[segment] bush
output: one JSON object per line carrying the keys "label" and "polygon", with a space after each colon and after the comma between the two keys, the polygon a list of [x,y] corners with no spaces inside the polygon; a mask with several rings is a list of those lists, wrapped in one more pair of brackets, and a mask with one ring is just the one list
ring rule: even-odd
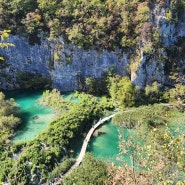
{"label": "bush", "polygon": [[121,105],[119,106],[126,107],[130,107],[134,105],[135,101],[135,91],[134,87],[131,82],[129,78],[127,77],[123,77],[118,76],[110,78],[110,83],[109,92],[114,104]]}
{"label": "bush", "polygon": [[162,90],[160,88],[160,84],[156,82],[154,82],[151,86],[147,85],[145,88],[145,96],[144,94],[145,98],[145,102],[150,103],[156,103],[161,101],[162,95]]}
{"label": "bush", "polygon": [[13,99],[7,100],[6,101],[5,96],[1,91],[0,93],[0,131],[1,129],[0,136],[0,151],[5,150],[6,147],[4,146],[8,145],[9,141],[9,138],[13,135],[14,131],[14,130],[21,121],[19,117],[18,118],[20,110],[18,105],[15,103]]}
{"label": "bush", "polygon": [[74,159],[67,159],[60,164],[60,165],[55,168],[54,169],[51,174],[50,177],[50,179],[56,178],[58,176],[62,173],[63,174],[65,174],[70,168],[74,163]]}
{"label": "bush", "polygon": [[113,121],[116,125],[127,128],[135,128],[139,127],[144,124],[145,126],[146,124],[148,128],[154,128],[162,126],[160,125],[165,125],[167,122],[167,118],[166,116],[169,108],[166,106],[158,104],[154,104],[156,105],[142,106],[138,108],[129,109],[128,111],[122,111],[124,112],[117,115],[113,118]]}
{"label": "bush", "polygon": [[88,153],[87,153],[84,158],[81,165],[77,168],[73,170],[71,174],[63,179],[63,185],[71,185],[75,184],[82,185],[86,185],[103,184],[106,178],[107,174],[107,172],[106,167],[104,163],[94,158],[92,154]]}
{"label": "bush", "polygon": [[181,84],[176,84],[175,87],[169,90],[169,95],[170,101],[173,101],[171,102],[176,101],[177,101],[177,100],[182,102],[183,104],[185,101],[185,86]]}

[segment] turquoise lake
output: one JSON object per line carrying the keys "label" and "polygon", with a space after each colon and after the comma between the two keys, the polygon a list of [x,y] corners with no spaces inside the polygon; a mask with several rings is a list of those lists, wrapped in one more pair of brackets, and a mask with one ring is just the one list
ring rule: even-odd
{"label": "turquoise lake", "polygon": [[106,161],[114,162],[116,164],[120,164],[120,162],[121,161],[117,160],[119,152],[119,148],[118,147],[119,143],[118,138],[118,130],[116,126],[114,125],[109,121],[109,122],[99,128],[99,129],[102,133],[101,135],[92,138],[89,144],[88,151],[94,153],[95,156],[99,159]]}
{"label": "turquoise lake", "polygon": [[39,133],[46,129],[47,125],[53,120],[55,116],[53,111],[49,108],[39,105],[38,101],[41,96],[42,96],[42,92],[26,91],[28,92],[22,91],[8,91],[10,92],[5,92],[7,98],[13,97],[15,101],[21,108],[21,116],[22,122],[20,126],[17,129],[15,137],[13,139],[14,142],[21,141],[29,141],[36,137]]}
{"label": "turquoise lake", "polygon": [[90,142],[88,147],[88,151],[93,153],[95,157],[101,160],[108,162],[112,162],[117,165],[121,165],[123,164],[120,160],[120,158],[124,160],[128,164],[130,164],[130,160],[128,155],[127,157],[125,154],[124,158],[119,155],[119,132],[120,132],[126,136],[128,136],[128,132],[127,129],[117,127],[110,121],[100,127],[99,129],[102,133],[102,134],[96,137],[93,137]]}
{"label": "turquoise lake", "polygon": [[[26,91],[28,92],[22,91],[9,91],[5,93],[7,98],[13,97],[16,103],[20,105],[21,109],[21,114],[22,124],[18,128],[15,136],[13,139],[14,142],[23,141],[29,141],[36,137],[39,133],[46,129],[49,123],[54,120],[55,116],[54,112],[50,109],[46,107],[39,105],[38,102],[42,95],[42,91]],[[117,160],[119,152],[119,147],[118,128],[110,121],[99,128],[102,134],[97,137],[93,137],[90,142],[88,147],[88,151],[93,153],[96,158],[109,162],[113,162],[118,165],[122,163],[118,160]],[[64,96],[64,98],[68,98],[72,101],[77,101],[71,98],[72,92]],[[81,148],[81,144],[79,141],[79,146],[76,147],[78,152]]]}

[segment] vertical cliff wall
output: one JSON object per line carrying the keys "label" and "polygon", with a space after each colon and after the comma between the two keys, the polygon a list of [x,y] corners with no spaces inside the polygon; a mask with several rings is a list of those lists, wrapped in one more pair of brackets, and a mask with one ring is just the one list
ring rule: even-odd
{"label": "vertical cliff wall", "polygon": [[[145,52],[142,46],[139,49],[139,61],[135,70],[131,70],[131,79],[133,83],[143,89],[146,85],[150,85],[156,81],[160,84],[164,86],[170,86],[174,84],[170,78],[171,73],[175,74],[176,73],[178,77],[184,75],[185,61],[185,56],[182,54],[185,53],[185,48],[183,44],[185,37],[185,15],[181,15],[181,18],[174,18],[169,18],[169,12],[172,8],[171,7],[170,1],[166,1],[166,3],[162,6],[161,6],[155,2],[151,8],[150,6],[150,22],[152,26],[153,31],[157,31],[159,34],[159,44],[153,47],[149,53]],[[150,45],[151,43],[149,40],[148,44],[146,41],[145,45]],[[175,10],[172,14],[178,14]]]}
{"label": "vertical cliff wall", "polygon": [[[83,89],[82,80],[88,77],[92,77],[97,79],[101,78],[104,74],[111,66],[115,66],[118,73],[122,75],[126,75],[126,70],[130,67],[130,77],[134,85],[144,88],[147,85],[151,85],[155,80],[162,85],[171,85],[170,73],[176,73],[180,76],[184,76],[185,68],[184,62],[185,54],[185,15],[181,15],[181,18],[175,19],[169,16],[169,12],[172,8],[171,1],[166,1],[166,3],[162,6],[154,2],[150,8],[150,18],[144,26],[151,25],[152,34],[157,33],[159,34],[158,43],[154,45],[155,39],[153,35],[154,42],[148,37],[145,28],[137,39],[139,47],[135,49],[135,54],[118,49],[114,51],[100,50],[86,50],[65,42],[61,37],[54,41],[42,40],[40,45],[30,45],[26,39],[18,36],[11,36],[8,41],[16,45],[7,49],[0,49],[0,54],[6,59],[0,63],[0,89],[10,89],[19,88],[20,84],[18,78],[21,74],[24,78],[24,73],[32,81],[33,76],[46,77],[52,81],[52,87],[57,88],[63,91],[70,91],[76,89]],[[33,74],[31,76],[29,72]]]}
{"label": "vertical cliff wall", "polygon": [[104,74],[111,66],[115,66],[117,72],[124,76],[125,72],[125,68],[128,67],[128,60],[127,55],[120,50],[109,52],[105,50],[100,51],[90,50],[84,50],[73,45],[68,44],[64,43],[62,37],[57,39],[55,42],[49,42],[46,40],[42,41],[41,45],[29,45],[27,41],[23,38],[16,36],[11,36],[8,41],[14,44],[16,46],[5,49],[1,49],[0,54],[4,57],[5,61],[2,61],[0,75],[0,89],[10,89],[19,88],[19,84],[17,82],[17,76],[21,73],[25,74],[30,72],[36,75],[46,76],[52,80],[52,87],[57,88],[63,91],[69,91],[82,88],[80,80],[88,77],[92,77],[97,79],[101,78]]}

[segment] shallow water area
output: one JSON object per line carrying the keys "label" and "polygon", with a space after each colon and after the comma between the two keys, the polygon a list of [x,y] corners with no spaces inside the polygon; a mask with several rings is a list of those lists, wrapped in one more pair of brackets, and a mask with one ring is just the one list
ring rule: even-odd
{"label": "shallow water area", "polygon": [[[104,125],[99,128],[100,132],[103,132],[98,136],[92,138],[89,144],[88,151],[93,153],[95,156],[97,158],[106,162],[112,162],[117,165],[121,165],[124,164],[120,161],[119,150],[119,130],[124,133],[127,134],[127,130],[123,128],[119,128],[110,121],[109,122],[104,124]],[[127,164],[130,163],[129,157],[125,155],[124,160],[126,160]]]}
{"label": "shallow water area", "polygon": [[[21,110],[21,114],[22,124],[17,128],[16,133],[12,140],[15,142],[24,141],[29,141],[35,138],[38,134],[46,129],[48,125],[55,117],[54,111],[49,108],[42,106],[38,104],[38,100],[42,97],[42,91],[19,91],[13,90],[15,91],[8,91],[4,92],[7,98],[14,98],[16,103],[20,104]],[[110,120],[109,122],[105,123],[99,128],[102,133],[96,137],[92,137],[88,146],[88,151],[93,153],[95,157],[101,160],[108,162],[112,162],[117,165],[122,165],[122,162],[118,160],[119,156],[119,137],[118,127],[114,125]],[[67,93],[62,95],[63,98],[70,101],[70,102],[77,103],[80,101],[73,93]],[[80,151],[83,141],[79,139],[75,145],[74,157],[77,157]],[[130,161],[126,156],[125,160]],[[126,129],[124,130],[122,129],[123,132],[126,133]]]}
{"label": "shallow water area", "polygon": [[21,91],[16,90],[12,91],[7,91],[5,92],[6,98],[14,98],[16,103],[20,105],[21,109],[21,118],[22,122],[18,127],[16,131],[16,135],[11,139],[15,142],[22,141],[29,141],[35,138],[38,134],[44,130],[45,130],[49,123],[53,120],[55,116],[54,111],[47,107],[43,106],[42,106],[38,103],[39,97],[40,99],[42,95],[42,91]]}

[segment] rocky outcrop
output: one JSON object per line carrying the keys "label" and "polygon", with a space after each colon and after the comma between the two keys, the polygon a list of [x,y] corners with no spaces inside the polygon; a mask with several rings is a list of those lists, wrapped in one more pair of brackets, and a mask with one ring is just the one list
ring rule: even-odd
{"label": "rocky outcrop", "polygon": [[[166,5],[162,6],[161,8],[159,4],[154,4],[150,11],[152,24],[154,29],[158,30],[160,35],[160,42],[161,48],[154,48],[158,50],[151,54],[143,53],[141,47],[139,52],[140,56],[140,61],[138,66],[136,70],[131,71],[131,79],[133,83],[142,89],[147,85],[151,85],[155,81],[156,81],[163,86],[169,86],[174,85],[169,77],[170,72],[174,73],[175,71],[177,74],[177,76],[183,76],[184,71],[185,67],[184,62],[184,55],[181,54],[185,52],[185,48],[182,43],[185,37],[185,14],[178,20],[167,20],[167,14],[170,5],[170,1],[166,1]],[[170,68],[176,68],[175,70],[171,70]]]}
{"label": "rocky outcrop", "polygon": [[24,38],[16,36],[11,36],[8,41],[12,43],[16,46],[5,49],[0,50],[0,54],[5,58],[4,65],[2,65],[0,73],[0,89],[10,89],[19,88],[19,84],[17,82],[17,77],[19,73],[25,72],[26,73],[31,72],[37,75],[37,74],[49,77],[52,81],[52,87],[56,88],[63,91],[70,91],[76,89],[83,89],[82,85],[81,80],[88,77],[92,77],[97,79],[101,78],[106,71],[112,66],[115,66],[117,72],[124,76],[125,72],[125,68],[128,67],[128,59],[127,55],[120,50],[109,52],[105,50],[101,51],[89,50],[84,50],[73,45],[64,43],[62,37],[57,39],[55,42],[50,42],[46,40],[42,41],[41,45],[29,45],[27,41]]}
{"label": "rocky outcrop", "polygon": [[165,75],[164,65],[163,63],[159,63],[157,62],[158,60],[154,57],[155,58],[150,58],[150,56],[144,56],[140,65],[136,72],[131,73],[131,77],[132,81],[134,84],[135,85],[142,89],[147,85],[151,85],[152,83],[156,81],[161,84],[164,85],[168,82],[168,76]]}
{"label": "rocky outcrop", "polygon": [[[52,87],[64,91],[71,91],[75,89],[83,89],[83,82],[85,78],[92,77],[99,80],[111,66],[115,66],[115,68],[119,74],[124,75],[128,72],[128,67],[130,62],[129,57],[129,53],[118,49],[114,51],[100,50],[102,51],[92,50],[86,50],[65,42],[61,37],[54,41],[42,40],[40,45],[30,45],[26,39],[18,36],[10,36],[9,42],[14,43],[16,47],[11,47],[7,49],[0,49],[0,56],[2,55],[6,59],[0,63],[0,89],[14,89],[20,87],[17,76],[22,73],[28,74],[29,79],[29,71],[39,77],[43,76],[52,80]],[[151,85],[155,80],[162,85],[166,85],[170,84],[169,75],[166,71],[166,64],[171,56],[171,55],[175,55],[179,52],[183,57],[177,59],[180,65],[178,68],[185,69],[183,52],[185,47],[177,44],[185,37],[185,15],[178,21],[171,21],[167,20],[166,15],[171,1],[167,1],[166,5],[162,7],[155,3],[151,10],[151,20],[153,27],[159,31],[161,44],[165,49],[156,51],[160,54],[161,59],[155,53],[151,54],[145,53],[142,50],[146,43],[141,40],[142,46],[138,49],[139,63],[136,69],[131,71],[131,81],[136,85],[143,89],[146,85]],[[171,49],[175,44],[176,47],[173,54],[172,54]],[[183,76],[183,70],[177,72]]]}

